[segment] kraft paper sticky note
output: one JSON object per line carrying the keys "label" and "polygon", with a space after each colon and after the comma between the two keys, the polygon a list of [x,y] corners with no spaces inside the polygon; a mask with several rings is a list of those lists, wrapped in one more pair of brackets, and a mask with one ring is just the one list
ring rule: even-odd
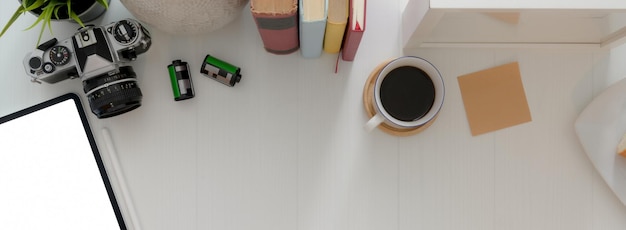
{"label": "kraft paper sticky note", "polygon": [[524,123],[531,121],[531,116],[520,74],[518,62],[514,62],[500,66],[464,75],[457,77],[467,117],[472,135],[474,136],[501,129]]}

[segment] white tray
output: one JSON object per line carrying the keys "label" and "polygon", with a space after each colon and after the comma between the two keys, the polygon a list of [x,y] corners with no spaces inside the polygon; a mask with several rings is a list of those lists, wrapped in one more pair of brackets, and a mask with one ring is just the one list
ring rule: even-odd
{"label": "white tray", "polygon": [[612,85],[593,100],[578,117],[575,123],[576,133],[585,151],[596,168],[609,186],[625,206],[626,204],[626,158],[621,156],[616,153],[618,143],[623,135],[626,131],[626,78]]}

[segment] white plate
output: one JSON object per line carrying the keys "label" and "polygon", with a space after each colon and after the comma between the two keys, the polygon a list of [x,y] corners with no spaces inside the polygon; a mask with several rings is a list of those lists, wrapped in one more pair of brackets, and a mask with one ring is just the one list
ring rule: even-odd
{"label": "white plate", "polygon": [[584,110],[579,116],[575,123],[575,128],[579,139],[585,151],[596,168],[609,186],[625,206],[626,204],[626,158],[617,154],[617,145],[626,131],[626,78],[611,86],[594,99]]}

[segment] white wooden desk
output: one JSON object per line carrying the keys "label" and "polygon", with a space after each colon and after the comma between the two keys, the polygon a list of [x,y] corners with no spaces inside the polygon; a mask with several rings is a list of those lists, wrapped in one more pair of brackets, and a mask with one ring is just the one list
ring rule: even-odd
{"label": "white wooden desk", "polygon": [[[126,180],[143,229],[261,229],[282,230],[335,229],[339,230],[420,229],[569,229],[626,230],[626,209],[610,191],[585,155],[574,133],[573,122],[585,105],[608,85],[626,76],[626,47],[619,47],[610,52],[586,50],[448,49],[424,49],[406,51],[430,60],[443,74],[447,89],[445,102],[437,122],[421,134],[403,138],[388,135],[378,130],[368,134],[363,127],[367,119],[361,101],[362,88],[370,71],[380,62],[401,55],[400,22],[404,1],[368,1],[368,25],[354,63],[342,63],[338,74],[333,74],[335,56],[326,54],[318,59],[302,59],[299,53],[279,57],[265,52],[249,11],[224,29],[204,36],[173,36],[151,29],[154,41],[151,49],[134,63],[144,95],[143,104],[139,109],[117,117],[101,120],[90,114],[89,118],[98,142],[102,143],[101,128],[107,127],[113,136]],[[460,75],[511,61],[519,61],[533,120],[529,123],[476,137],[470,135],[456,79]],[[52,85],[30,83],[23,70],[22,59],[34,47],[38,30],[21,31],[36,19],[25,17],[19,19],[10,31],[0,39],[0,116],[67,92],[75,92],[83,97],[83,105],[88,109],[80,80],[68,80]],[[241,67],[243,78],[233,89],[193,72],[196,98],[174,102],[166,67],[174,59],[184,59],[196,70],[207,53]],[[118,1],[112,0],[111,8],[99,22],[107,23],[131,16]],[[53,24],[55,35],[65,39],[76,30],[65,24]],[[6,22],[16,4],[5,0],[0,7],[0,22]]]}

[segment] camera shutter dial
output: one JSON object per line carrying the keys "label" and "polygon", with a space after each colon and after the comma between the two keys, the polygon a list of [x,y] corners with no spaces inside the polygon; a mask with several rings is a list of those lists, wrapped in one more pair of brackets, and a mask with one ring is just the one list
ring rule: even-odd
{"label": "camera shutter dial", "polygon": [[62,46],[56,46],[51,48],[49,55],[50,59],[53,64],[57,66],[61,66],[67,64],[70,60],[70,55],[69,51],[66,47]]}
{"label": "camera shutter dial", "polygon": [[133,23],[126,20],[122,20],[115,24],[113,31],[114,38],[121,44],[125,45],[129,44],[133,42],[137,39],[138,35],[137,27],[138,26]]}

